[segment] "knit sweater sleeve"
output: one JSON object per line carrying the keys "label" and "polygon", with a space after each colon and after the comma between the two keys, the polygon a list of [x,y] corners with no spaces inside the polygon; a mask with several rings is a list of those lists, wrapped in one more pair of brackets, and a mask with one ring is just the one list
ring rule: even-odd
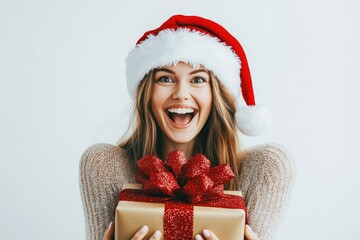
{"label": "knit sweater sleeve", "polygon": [[271,144],[267,144],[248,150],[242,164],[239,182],[241,191],[242,190],[247,207],[249,224],[258,235],[261,240],[269,240],[274,239],[274,235],[283,212],[289,199],[293,180],[294,170],[291,156],[285,148],[279,145]]}
{"label": "knit sweater sleeve", "polygon": [[129,161],[124,151],[119,148],[109,144],[95,144],[97,145],[90,146],[83,154],[80,161],[80,186],[81,194],[85,216],[86,228],[86,239],[91,240],[99,240],[103,238],[103,235],[110,222],[114,220],[114,213],[116,206],[119,193],[124,183],[134,182],[134,164]]}

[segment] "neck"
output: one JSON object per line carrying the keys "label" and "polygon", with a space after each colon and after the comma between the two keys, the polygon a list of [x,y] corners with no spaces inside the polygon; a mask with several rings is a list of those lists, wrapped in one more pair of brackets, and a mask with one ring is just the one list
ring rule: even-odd
{"label": "neck", "polygon": [[190,159],[191,155],[192,157],[194,147],[195,139],[194,139],[189,142],[185,143],[181,143],[173,142],[167,138],[165,137],[163,137],[162,146],[163,144],[163,156],[160,157],[164,160],[168,159],[167,158],[168,153],[174,151],[179,151],[177,150],[184,152],[187,159]]}

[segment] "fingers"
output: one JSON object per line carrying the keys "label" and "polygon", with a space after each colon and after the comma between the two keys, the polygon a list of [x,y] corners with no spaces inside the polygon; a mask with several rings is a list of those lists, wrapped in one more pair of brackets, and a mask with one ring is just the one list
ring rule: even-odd
{"label": "fingers", "polygon": [[115,223],[111,222],[108,227],[104,234],[103,239],[104,240],[111,240],[112,237],[114,233],[114,224]]}
{"label": "fingers", "polygon": [[[206,229],[204,229],[202,233],[202,236],[201,234],[197,234],[195,237],[195,240],[219,240],[217,236],[211,231]],[[246,225],[245,230],[245,236],[247,240],[259,240],[258,236],[257,235],[254,231],[252,231],[251,227],[248,225]]]}
{"label": "fingers", "polygon": [[210,240],[219,240],[217,236],[211,231],[206,229],[204,229],[202,233],[202,235],[198,234],[195,236],[195,240],[205,240],[203,239]]}
{"label": "fingers", "polygon": [[204,240],[204,238],[199,234],[198,233],[195,237],[195,240]]}
{"label": "fingers", "polygon": [[157,230],[157,231],[154,232],[154,233],[149,240],[156,240],[160,239],[161,235],[161,232]]}
{"label": "fingers", "polygon": [[145,224],[141,229],[138,230],[131,240],[140,240],[144,238],[148,232],[149,229],[148,228]]}
{"label": "fingers", "polygon": [[[141,240],[145,237],[149,230],[149,229],[145,224],[141,229],[140,228],[136,234],[135,234],[131,240]],[[155,231],[149,240],[155,240],[160,239],[161,235],[161,232],[157,230],[158,231]]]}
{"label": "fingers", "polygon": [[246,225],[245,230],[245,236],[247,240],[259,240],[259,239],[257,235],[251,228],[249,225]]}

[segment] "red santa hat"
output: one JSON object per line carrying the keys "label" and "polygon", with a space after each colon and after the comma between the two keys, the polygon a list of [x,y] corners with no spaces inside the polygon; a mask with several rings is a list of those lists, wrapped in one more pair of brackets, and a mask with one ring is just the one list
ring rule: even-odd
{"label": "red santa hat", "polygon": [[250,72],[245,52],[239,42],[224,28],[220,25],[210,20],[197,16],[174,15],[164,22],[160,27],[145,33],[137,42],[136,46],[129,54],[126,60],[126,69],[127,85],[130,96],[134,99],[139,83],[148,72],[153,69],[178,63],[180,61],[190,64],[195,67],[201,65],[210,70],[237,100],[241,93],[247,106],[238,109],[236,115],[240,130],[245,134],[251,136],[259,135],[266,131],[271,123],[271,112],[265,106],[255,106],[255,100]]}

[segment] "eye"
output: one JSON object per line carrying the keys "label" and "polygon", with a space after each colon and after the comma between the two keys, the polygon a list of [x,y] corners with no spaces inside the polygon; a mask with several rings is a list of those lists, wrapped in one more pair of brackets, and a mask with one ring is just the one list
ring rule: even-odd
{"label": "eye", "polygon": [[192,83],[202,83],[206,82],[206,79],[202,77],[196,76],[198,77],[195,77],[192,81]]}
{"label": "eye", "polygon": [[166,76],[161,76],[163,77],[158,78],[157,82],[169,83],[173,83],[173,81],[170,77]]}

